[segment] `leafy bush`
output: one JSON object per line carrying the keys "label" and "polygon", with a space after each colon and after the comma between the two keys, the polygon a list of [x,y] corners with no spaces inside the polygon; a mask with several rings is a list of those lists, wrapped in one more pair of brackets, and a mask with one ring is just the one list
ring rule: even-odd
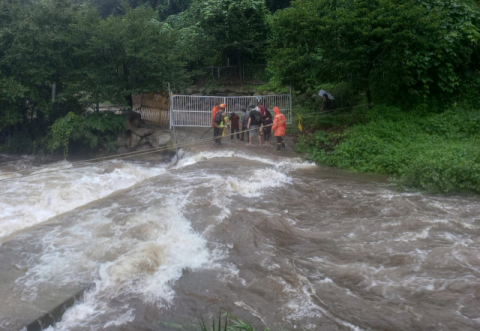
{"label": "leafy bush", "polygon": [[117,134],[125,130],[126,126],[126,121],[124,116],[115,114],[110,112],[101,112],[91,113],[85,116],[78,116],[71,112],[59,119],[52,125],[47,145],[50,152],[54,152],[62,147],[65,159],[68,155],[70,143],[73,142],[81,149],[90,150],[98,148],[102,148],[108,151],[114,151]]}
{"label": "leafy bush", "polygon": [[309,153],[310,157],[317,162],[355,171],[393,175],[392,180],[401,188],[413,188],[429,192],[480,192],[480,150],[478,146],[480,135],[480,111],[455,110],[438,114],[415,112],[404,112],[395,107],[378,106],[366,115],[372,120],[367,124],[360,124],[347,129],[341,134],[317,132],[301,137],[296,150]]}

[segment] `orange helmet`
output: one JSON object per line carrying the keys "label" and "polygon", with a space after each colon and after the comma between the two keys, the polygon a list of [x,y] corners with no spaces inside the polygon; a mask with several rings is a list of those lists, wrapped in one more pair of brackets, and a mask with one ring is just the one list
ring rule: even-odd
{"label": "orange helmet", "polygon": [[219,105],[219,108],[221,108],[225,109],[226,107],[226,105],[222,103],[222,104]]}

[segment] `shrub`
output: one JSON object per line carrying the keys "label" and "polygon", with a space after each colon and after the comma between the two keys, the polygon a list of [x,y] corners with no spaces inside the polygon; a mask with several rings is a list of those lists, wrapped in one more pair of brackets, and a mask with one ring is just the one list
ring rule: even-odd
{"label": "shrub", "polygon": [[57,120],[51,127],[47,145],[50,152],[54,152],[61,148],[63,149],[63,154],[66,159],[69,151],[70,142],[74,142],[78,148],[86,150],[92,150],[98,148],[102,148],[108,151],[114,151],[117,134],[125,130],[126,126],[125,116],[119,115],[109,112],[100,112],[90,113],[85,116],[78,116],[71,112],[64,117]]}
{"label": "shrub", "polygon": [[367,124],[360,124],[347,129],[339,136],[335,134],[323,134],[307,135],[298,140],[297,150],[309,153],[311,158],[319,163],[335,166],[354,171],[392,175],[392,179],[400,188],[417,189],[428,192],[480,192],[480,149],[478,145],[480,134],[480,111],[453,110],[438,114],[423,111],[405,112],[393,107],[377,106],[366,115],[371,121]]}

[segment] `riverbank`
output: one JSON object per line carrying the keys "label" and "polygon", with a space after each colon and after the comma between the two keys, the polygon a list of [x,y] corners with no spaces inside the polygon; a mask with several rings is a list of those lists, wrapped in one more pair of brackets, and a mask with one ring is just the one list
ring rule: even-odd
{"label": "riverbank", "polygon": [[441,113],[415,112],[405,112],[395,107],[377,106],[366,114],[367,122],[349,127],[344,130],[328,132],[320,130],[300,136],[296,148],[297,152],[308,153],[310,159],[319,164],[329,165],[356,172],[384,174],[390,176],[392,181],[401,189],[422,191],[432,193],[480,193],[480,111],[471,111],[455,109]]}

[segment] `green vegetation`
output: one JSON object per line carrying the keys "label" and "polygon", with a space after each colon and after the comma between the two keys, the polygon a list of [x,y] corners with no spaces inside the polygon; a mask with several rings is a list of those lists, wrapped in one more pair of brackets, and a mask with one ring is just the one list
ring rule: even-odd
{"label": "green vegetation", "polygon": [[48,148],[51,153],[62,148],[65,159],[68,156],[69,146],[72,142],[76,145],[76,149],[91,150],[98,149],[111,152],[115,150],[117,138],[117,134],[125,130],[125,121],[123,117],[109,112],[105,113],[91,113],[85,116],[81,116],[75,115],[72,111],[64,117],[58,119],[51,127],[51,134],[48,138]]}
{"label": "green vegetation", "polygon": [[297,0],[288,8],[276,13],[272,20],[271,50],[276,51],[269,65],[283,83],[293,83],[298,90],[305,90],[320,83],[330,83],[348,80],[354,90],[366,92],[369,105],[375,101],[396,104],[401,100],[401,106],[423,102],[425,98],[447,98],[461,92],[463,86],[472,80],[479,59],[480,21],[480,10],[477,3],[467,0],[456,1],[450,0],[445,1],[429,0],[424,1],[408,0],[362,0],[358,1],[342,0],[337,1],[323,0]]}
{"label": "green vegetation", "polygon": [[392,175],[392,179],[399,187],[409,189],[413,188],[434,193],[469,192],[480,192],[480,115],[480,111],[468,111],[456,108],[442,113],[430,113],[419,110],[415,112],[406,112],[394,107],[376,106],[367,113],[369,124],[361,124],[350,127],[342,132],[327,132],[319,130],[301,137],[296,147],[298,151],[309,153],[309,157],[316,162],[356,171]]}
{"label": "green vegetation", "polygon": [[[242,321],[236,317],[227,313],[224,314],[224,320],[222,324],[222,317],[219,313],[217,325],[213,319],[212,321],[212,325],[213,326],[209,327],[202,318],[200,323],[201,331],[255,331],[255,329],[249,324]],[[265,328],[264,331],[268,331],[268,328]]]}
{"label": "green vegetation", "polygon": [[308,95],[323,88],[338,96],[333,90],[346,83],[344,107],[353,107],[336,113],[314,115],[321,107],[321,101],[309,99],[298,102],[297,114],[303,115],[303,127],[309,132],[300,136],[296,148],[317,162],[360,172],[388,174],[400,188],[442,193],[459,192],[480,192],[478,133],[480,75],[478,70],[480,33],[480,9],[477,2],[468,0],[452,1],[422,0],[358,0],[296,0],[289,8],[279,11],[272,17],[269,68],[278,84],[293,84],[296,90]]}

